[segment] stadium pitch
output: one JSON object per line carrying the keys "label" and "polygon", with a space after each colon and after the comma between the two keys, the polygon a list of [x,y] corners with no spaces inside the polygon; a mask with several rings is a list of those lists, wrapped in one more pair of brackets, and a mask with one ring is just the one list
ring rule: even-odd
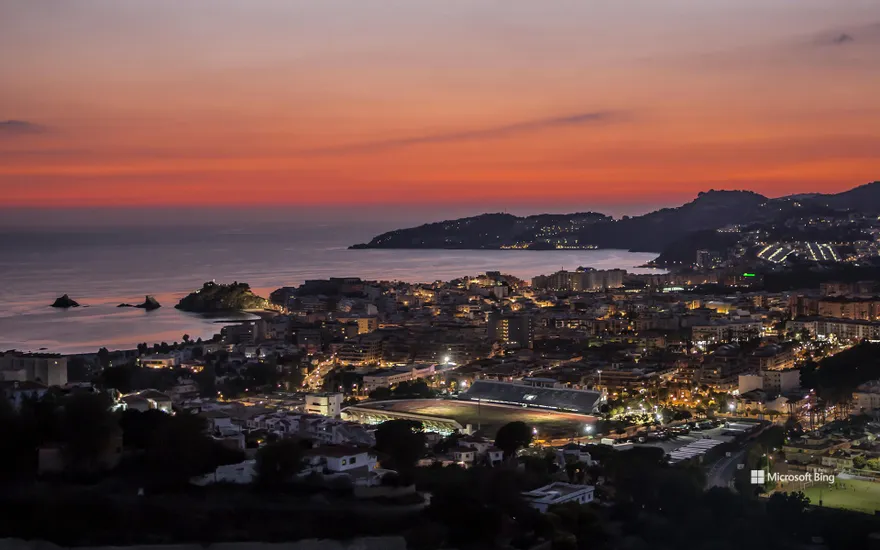
{"label": "stadium pitch", "polygon": [[[816,484],[806,488],[803,492],[809,499],[811,504],[818,506],[820,502],[823,507],[837,508],[873,514],[880,509],[880,483],[869,481],[850,479],[839,479],[832,485]],[[793,487],[790,491],[797,491]]]}
{"label": "stadium pitch", "polygon": [[595,417],[542,409],[489,404],[466,401],[435,399],[403,400],[371,404],[366,402],[359,406],[387,411],[407,413],[454,419],[464,426],[471,424],[475,428],[479,427],[486,436],[492,438],[500,427],[509,422],[521,421],[536,429],[538,439],[561,439],[584,436],[584,427],[595,422]]}

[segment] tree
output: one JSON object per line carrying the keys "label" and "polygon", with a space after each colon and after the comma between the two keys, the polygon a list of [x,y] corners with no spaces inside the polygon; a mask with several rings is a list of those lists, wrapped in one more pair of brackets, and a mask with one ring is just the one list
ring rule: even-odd
{"label": "tree", "polygon": [[527,447],[531,444],[533,436],[533,432],[531,428],[522,421],[516,421],[503,425],[497,433],[494,445],[504,451],[504,457],[510,457],[514,455],[518,449]]}
{"label": "tree", "polygon": [[403,475],[410,474],[419,458],[425,453],[425,436],[422,424],[416,421],[408,420],[389,420],[379,425],[375,433],[376,441],[376,450],[388,456],[391,468],[396,470]]}
{"label": "tree", "polygon": [[767,502],[766,510],[770,520],[777,524],[779,528],[792,534],[796,535],[802,531],[805,527],[805,522],[804,520],[810,501],[802,492],[786,493],[781,493],[777,492],[772,494]]}
{"label": "tree", "polygon": [[266,487],[277,486],[291,481],[296,474],[302,470],[304,446],[298,441],[290,438],[286,438],[265,445],[257,451],[256,460],[256,482],[260,485]]}
{"label": "tree", "polygon": [[156,432],[167,422],[172,418],[169,415],[157,409],[153,409],[142,412],[134,409],[124,410],[121,416],[120,423],[123,433],[123,446],[130,449],[144,450],[148,447],[153,439]]}
{"label": "tree", "polygon": [[179,413],[161,422],[150,438],[146,451],[146,460],[148,469],[156,480],[173,484],[186,484],[191,477],[213,471],[218,464],[214,442],[205,433],[205,419],[190,413]]}
{"label": "tree", "polygon": [[102,368],[106,368],[110,366],[110,351],[105,347],[103,347],[98,350],[97,357],[99,363]]}
{"label": "tree", "polygon": [[107,394],[80,393],[69,396],[63,404],[62,425],[63,450],[68,467],[81,472],[95,472],[100,466],[100,459],[119,444],[115,440],[121,433],[118,416],[110,410],[111,400]]}
{"label": "tree", "polygon": [[133,391],[134,387],[134,380],[137,369],[135,366],[125,365],[106,368],[101,372],[99,383],[103,388],[110,389],[115,389],[124,394]]}
{"label": "tree", "polygon": [[369,398],[378,401],[391,399],[393,396],[392,392],[389,388],[385,387],[380,387],[373,390],[369,393]]}

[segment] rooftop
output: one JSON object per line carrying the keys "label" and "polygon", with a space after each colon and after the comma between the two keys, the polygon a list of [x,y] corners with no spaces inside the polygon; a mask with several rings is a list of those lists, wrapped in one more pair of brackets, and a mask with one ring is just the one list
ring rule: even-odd
{"label": "rooftop", "polygon": [[369,453],[369,449],[365,449],[352,446],[323,446],[306,450],[303,455],[310,456],[319,456],[340,458]]}
{"label": "rooftop", "polygon": [[594,490],[594,486],[584,485],[578,485],[561,482],[555,482],[543,487],[522,494],[528,500],[539,502],[552,503],[562,497],[581,492]]}

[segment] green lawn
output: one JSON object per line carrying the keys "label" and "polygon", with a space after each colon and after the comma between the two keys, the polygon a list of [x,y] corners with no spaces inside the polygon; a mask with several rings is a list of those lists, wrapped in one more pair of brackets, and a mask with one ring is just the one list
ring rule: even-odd
{"label": "green lawn", "polygon": [[[874,510],[880,510],[880,483],[860,480],[837,480],[834,485],[817,484],[806,489],[805,493],[812,505],[819,505],[820,497],[823,507],[839,508],[874,514]],[[792,486],[791,491],[799,490]]]}

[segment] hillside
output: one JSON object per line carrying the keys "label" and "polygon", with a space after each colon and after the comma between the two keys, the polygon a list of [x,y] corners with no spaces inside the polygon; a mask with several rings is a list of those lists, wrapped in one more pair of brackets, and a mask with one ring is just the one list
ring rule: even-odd
{"label": "hillside", "polygon": [[487,214],[391,231],[375,237],[367,243],[355,245],[351,248],[417,248],[484,249],[514,248],[525,249],[616,248],[659,253],[674,245],[678,250],[668,250],[671,256],[690,255],[685,249],[690,241],[706,240],[706,236],[691,239],[692,234],[713,230],[729,225],[772,224],[781,220],[844,210],[880,214],[880,182],[874,182],[837,194],[807,193],[772,199],[750,191],[712,190],[700,193],[694,200],[678,207],[661,209],[647,214],[615,220],[608,216],[592,212],[554,215],[549,214],[520,217],[508,214]]}
{"label": "hillside", "polygon": [[617,248],[660,252],[668,245],[690,232],[715,228],[753,218],[760,206],[769,200],[755,193],[744,191],[713,191],[699,194],[695,200],[680,207],[662,209],[645,215],[617,220],[603,214],[585,213],[520,217],[507,214],[489,214],[423,225],[418,227],[391,231],[373,238],[369,243],[354,245],[353,248],[439,248],[494,249],[506,247],[541,249],[576,246],[584,247]]}
{"label": "hillside", "polygon": [[270,307],[269,300],[253,294],[248,284],[235,282],[231,284],[220,284],[212,282],[206,282],[201,289],[191,293],[179,301],[175,308],[185,311],[199,313],[230,312],[228,311],[263,309]]}
{"label": "hillside", "polygon": [[868,213],[880,213],[880,181],[875,181],[838,194],[817,196],[816,200],[838,210],[853,210]]}
{"label": "hillside", "polygon": [[585,227],[612,220],[603,214],[587,212],[581,213],[552,215],[548,214],[520,217],[509,214],[497,213],[427,224],[413,228],[396,230],[379,235],[366,244],[355,245],[351,248],[432,248],[463,249],[500,248],[504,246],[513,246],[519,243],[531,243],[555,239],[562,239],[575,235]]}

